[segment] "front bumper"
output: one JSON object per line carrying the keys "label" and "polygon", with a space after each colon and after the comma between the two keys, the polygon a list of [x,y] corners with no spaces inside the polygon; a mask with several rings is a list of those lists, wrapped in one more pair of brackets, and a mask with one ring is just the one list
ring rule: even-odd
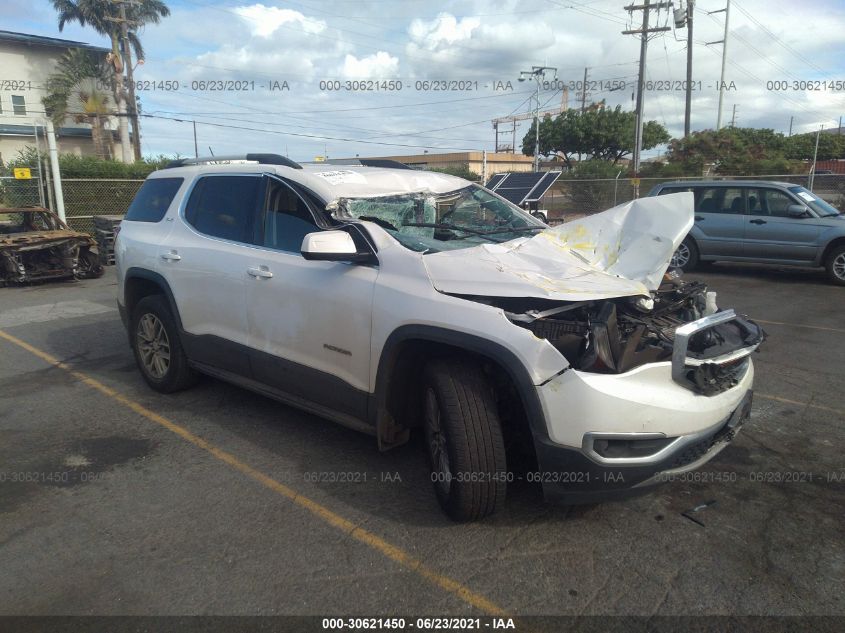
{"label": "front bumper", "polygon": [[544,494],[547,500],[569,504],[586,503],[625,497],[677,474],[697,469],[715,456],[731,442],[750,415],[753,392],[749,389],[744,391],[738,404],[728,416],[715,425],[703,431],[682,437],[685,441],[679,442],[676,447],[661,455],[658,461],[625,465],[598,462],[587,456],[583,450],[558,445],[544,438],[535,438],[535,447],[539,469],[534,478],[542,483]]}

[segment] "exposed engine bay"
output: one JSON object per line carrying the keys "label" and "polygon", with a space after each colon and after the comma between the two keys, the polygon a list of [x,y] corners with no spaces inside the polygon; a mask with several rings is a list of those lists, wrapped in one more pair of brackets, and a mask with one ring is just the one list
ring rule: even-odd
{"label": "exposed engine bay", "polygon": [[100,263],[95,240],[87,234],[72,230],[50,211],[42,208],[21,208],[17,209],[0,209],[0,286],[10,283],[21,283],[62,278],[94,278],[102,276],[104,270]]}
{"label": "exposed engine bay", "polygon": [[[599,373],[623,373],[645,364],[672,360],[677,328],[717,313],[715,293],[709,292],[705,283],[697,281],[683,281],[676,273],[667,273],[662,284],[648,297],[641,296],[577,302],[557,302],[540,298],[482,297],[463,297],[471,300],[502,308],[509,320],[548,341],[578,370]],[[682,373],[685,385],[702,395],[713,395],[735,386],[744,374],[749,354],[763,341],[765,334],[757,324],[741,316],[735,317],[693,333],[688,340]]]}

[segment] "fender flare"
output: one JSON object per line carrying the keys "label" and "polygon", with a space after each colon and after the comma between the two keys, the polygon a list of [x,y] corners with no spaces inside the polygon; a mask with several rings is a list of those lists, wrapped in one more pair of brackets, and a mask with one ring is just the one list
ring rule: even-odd
{"label": "fender flare", "polygon": [[127,283],[132,279],[143,279],[154,283],[161,288],[167,300],[173,316],[181,333],[183,331],[182,322],[174,296],[168,282],[161,274],[139,267],[130,267],[126,272],[124,278],[124,305],[127,310],[127,315],[130,319],[132,314],[128,314],[128,306],[126,305],[125,288]]}
{"label": "fender flare", "polygon": [[410,340],[419,340],[444,344],[484,356],[496,362],[503,367],[513,382],[525,410],[532,435],[536,438],[549,438],[542,407],[536,388],[527,370],[517,356],[503,345],[475,335],[435,326],[411,324],[398,327],[389,335],[380,354],[373,400],[373,409],[367,413],[369,417],[375,424],[379,417],[379,411],[386,411],[391,378],[402,344]]}

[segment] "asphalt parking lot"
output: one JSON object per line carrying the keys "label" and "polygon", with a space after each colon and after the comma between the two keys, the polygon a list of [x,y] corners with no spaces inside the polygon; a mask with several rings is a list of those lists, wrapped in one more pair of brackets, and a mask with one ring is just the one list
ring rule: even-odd
{"label": "asphalt parking lot", "polygon": [[[705,468],[700,481],[674,481],[630,500],[576,508],[547,506],[532,485],[512,486],[505,511],[479,524],[454,525],[440,513],[417,445],[380,455],[373,439],[210,378],[188,392],[163,397],[147,388],[135,367],[115,305],[116,285],[110,268],[103,279],[0,290],[0,582],[0,614],[340,614],[697,615],[845,615],[845,389],[842,382],[845,353],[845,289],[828,285],[821,272],[717,265],[691,277],[709,281],[723,307],[732,306],[763,323],[770,337],[757,358],[753,417],[733,444]],[[364,473],[367,481],[321,482],[311,473]]]}

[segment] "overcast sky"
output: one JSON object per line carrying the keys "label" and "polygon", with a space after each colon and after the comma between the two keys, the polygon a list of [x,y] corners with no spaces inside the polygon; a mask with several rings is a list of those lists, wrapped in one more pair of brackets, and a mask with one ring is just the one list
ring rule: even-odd
{"label": "overcast sky", "polygon": [[[327,152],[330,157],[369,156],[460,150],[494,149],[492,118],[529,111],[533,84],[517,82],[520,71],[535,65],[555,66],[561,82],[582,81],[585,65],[591,81],[602,81],[590,96],[632,111],[640,40],[620,31],[640,25],[641,11],[630,17],[619,0],[461,0],[441,2],[410,0],[348,0],[258,3],[181,0],[170,2],[171,17],[139,32],[147,52],[145,63],[136,70],[137,81],[178,81],[178,91],[142,90],[142,111],[162,118],[142,118],[144,154],[194,155],[191,119],[197,121],[200,154],[257,151],[286,153],[293,159],[310,160]],[[794,115],[794,133],[835,126],[845,110],[845,7],[840,0],[733,0],[731,6],[723,124],[729,124],[735,104],[737,126],[769,127],[786,132]],[[721,39],[725,13],[707,14],[724,8],[724,0],[698,0],[695,7],[693,129],[714,128],[716,123],[722,45],[704,45]],[[70,24],[60,33],[50,1],[4,0],[4,29],[109,45],[91,29]],[[686,29],[654,36],[649,42],[647,80],[679,82],[685,78]],[[646,94],[645,115],[665,125],[673,136],[683,132],[684,93],[680,85],[655,84]],[[358,80],[401,81],[401,91],[348,91],[344,82]],[[244,91],[193,90],[192,81],[245,81]],[[462,80],[464,90],[435,91],[417,81]],[[560,107],[561,91],[551,89],[540,93],[545,108]],[[669,12],[652,13],[652,23],[672,26]],[[321,90],[320,81],[340,81],[341,90]],[[516,132],[518,146],[530,123],[523,121]],[[579,105],[574,91],[569,92],[569,106]],[[509,142],[511,133],[502,131],[500,143]]]}

